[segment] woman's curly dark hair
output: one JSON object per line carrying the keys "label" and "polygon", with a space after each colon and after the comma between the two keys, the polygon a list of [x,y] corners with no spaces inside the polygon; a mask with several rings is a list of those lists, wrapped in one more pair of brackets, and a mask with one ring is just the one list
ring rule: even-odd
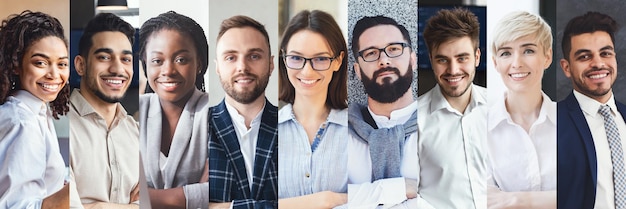
{"label": "woman's curly dark hair", "polygon": [[[32,46],[34,42],[46,37],[51,36],[57,37],[64,41],[66,48],[68,47],[67,40],[64,35],[64,30],[58,19],[44,13],[26,10],[19,14],[14,14],[3,20],[0,28],[0,104],[4,104],[7,100],[7,97],[13,94],[17,90],[22,89],[18,76],[13,71],[23,67],[22,59],[29,46]],[[69,110],[69,96],[70,94],[69,85],[66,84],[57,96],[55,100],[49,103],[54,118],[59,120],[59,115],[65,115]]]}

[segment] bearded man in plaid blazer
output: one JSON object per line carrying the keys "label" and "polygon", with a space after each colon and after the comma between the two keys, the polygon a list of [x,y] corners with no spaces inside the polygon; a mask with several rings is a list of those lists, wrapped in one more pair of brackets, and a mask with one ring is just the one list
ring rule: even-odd
{"label": "bearded man in plaid blazer", "polygon": [[217,40],[216,72],[227,95],[220,104],[210,108],[209,153],[209,162],[210,208],[277,208],[278,197],[277,192],[278,165],[277,136],[277,107],[271,104],[265,97],[265,89],[274,67],[271,54],[268,35],[263,25],[246,16],[234,16],[222,22]]}

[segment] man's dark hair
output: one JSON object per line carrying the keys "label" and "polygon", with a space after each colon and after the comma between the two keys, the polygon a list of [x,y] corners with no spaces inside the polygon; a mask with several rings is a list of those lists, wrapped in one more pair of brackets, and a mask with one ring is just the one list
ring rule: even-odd
{"label": "man's dark hair", "polygon": [[352,35],[353,34],[351,42],[352,46],[352,50],[355,60],[359,59],[358,58],[358,54],[360,46],[359,45],[359,40],[364,31],[370,28],[380,25],[392,25],[398,28],[402,34],[404,39],[409,44],[409,48],[411,48],[411,42],[410,35],[407,29],[403,25],[399,24],[393,19],[388,17],[382,16],[375,16],[373,17],[363,17],[355,24]]}
{"label": "man's dark hair", "polygon": [[79,54],[86,59],[88,56],[89,51],[93,44],[92,37],[96,34],[100,32],[120,32],[126,35],[131,44],[134,42],[134,38],[135,30],[131,25],[123,20],[119,17],[113,14],[109,13],[100,13],[95,16],[88,22],[80,39],[79,44]]}
{"label": "man's dark hair", "polygon": [[562,50],[564,58],[569,61],[569,54],[571,50],[571,37],[578,35],[585,33],[592,33],[598,31],[603,31],[609,34],[612,42],[615,42],[614,34],[617,30],[618,26],[615,20],[611,17],[605,14],[597,12],[587,12],[586,14],[579,16],[575,17],[568,22],[563,33],[562,44]]}
{"label": "man's dark hair", "polygon": [[424,39],[430,55],[434,51],[442,44],[452,39],[465,37],[466,36],[470,38],[472,42],[475,52],[479,47],[479,39],[480,25],[477,16],[469,10],[462,8],[456,8],[452,10],[441,10],[427,21],[423,34]]}
{"label": "man's dark hair", "polygon": [[[237,28],[250,27],[262,33],[265,38],[268,45],[268,49],[271,49],[268,33],[263,25],[257,21],[247,16],[239,15],[228,18],[221,23],[219,33],[218,31],[217,42],[218,42],[224,34],[225,33],[229,30],[233,28]],[[267,53],[271,53],[271,51]]]}
{"label": "man's dark hair", "polygon": [[[200,62],[197,67],[199,72],[201,73],[196,76],[195,87],[201,91],[205,92],[204,79],[204,74],[206,73],[208,66],[208,45],[206,36],[201,26],[191,18],[177,13],[173,11],[168,11],[146,21],[142,26],[139,32],[139,45],[140,43],[139,55],[145,75],[146,71],[146,45],[150,36],[154,33],[163,30],[173,30],[178,32],[187,38],[191,38],[196,49],[197,55],[196,53],[197,58]],[[147,86],[147,92],[151,91],[149,86]]]}

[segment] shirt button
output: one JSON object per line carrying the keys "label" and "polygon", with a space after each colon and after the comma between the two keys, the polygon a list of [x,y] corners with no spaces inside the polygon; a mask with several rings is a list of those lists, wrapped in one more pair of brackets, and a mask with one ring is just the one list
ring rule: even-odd
{"label": "shirt button", "polygon": [[306,178],[309,178],[310,176],[310,174],[308,172],[305,174]]}

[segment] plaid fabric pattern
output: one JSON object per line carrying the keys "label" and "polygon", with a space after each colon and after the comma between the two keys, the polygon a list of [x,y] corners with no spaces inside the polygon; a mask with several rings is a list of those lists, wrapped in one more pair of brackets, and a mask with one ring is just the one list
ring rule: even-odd
{"label": "plaid fabric pattern", "polygon": [[277,112],[277,108],[267,101],[263,111],[257,144],[254,165],[252,190],[250,190],[243,156],[241,152],[234,126],[225,105],[224,99],[219,105],[210,108],[209,113],[209,180],[210,189],[209,198],[211,202],[233,202],[233,209],[278,208],[278,179]]}
{"label": "plaid fabric pattern", "polygon": [[623,150],[621,144],[620,136],[610,108],[608,105],[601,105],[599,111],[599,112],[604,118],[604,125],[610,149],[613,168],[614,196],[616,209],[626,209],[626,174],[624,169],[623,154]]}

